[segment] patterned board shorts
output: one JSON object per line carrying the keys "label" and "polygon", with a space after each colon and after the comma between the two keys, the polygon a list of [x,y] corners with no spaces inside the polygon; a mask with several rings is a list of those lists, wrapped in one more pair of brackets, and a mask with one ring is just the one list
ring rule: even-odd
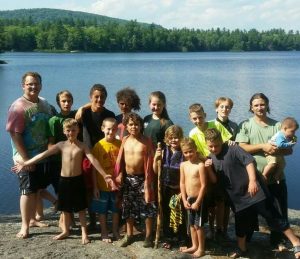
{"label": "patterned board shorts", "polygon": [[150,203],[145,203],[144,192],[144,184],[145,180],[144,175],[127,175],[124,180],[122,191],[123,195],[122,202],[122,218],[125,219],[131,218],[135,219],[146,218],[151,218],[156,217],[157,210],[156,206],[154,202]]}

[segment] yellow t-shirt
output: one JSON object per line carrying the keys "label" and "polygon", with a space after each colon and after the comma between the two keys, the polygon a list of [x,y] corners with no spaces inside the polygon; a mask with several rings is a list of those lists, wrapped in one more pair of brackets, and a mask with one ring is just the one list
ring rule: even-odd
{"label": "yellow t-shirt", "polygon": [[[92,150],[92,153],[99,162],[103,168],[106,173],[106,174],[113,175],[113,173],[118,154],[121,145],[121,141],[117,139],[116,139],[112,142],[107,142],[104,138],[102,139],[96,143]],[[99,190],[102,191],[111,191],[110,187],[108,188],[103,178],[100,174],[101,173],[97,173],[97,185]]]}
{"label": "yellow t-shirt", "polygon": [[[207,157],[210,153],[210,151],[208,149],[206,144],[204,132],[202,132],[197,126],[190,131],[189,136],[191,138],[194,140],[197,147],[197,150],[202,156]],[[226,128],[220,123],[215,123],[214,119],[213,121],[208,121],[207,124],[207,129],[214,128],[215,128],[220,131],[222,138],[223,142],[225,142],[229,140],[232,136]]]}

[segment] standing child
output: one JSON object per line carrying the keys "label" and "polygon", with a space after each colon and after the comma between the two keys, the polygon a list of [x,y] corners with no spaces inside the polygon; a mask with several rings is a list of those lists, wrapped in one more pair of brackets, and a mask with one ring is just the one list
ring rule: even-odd
{"label": "standing child", "polygon": [[166,108],[166,98],[164,94],[160,91],[155,91],[150,94],[149,101],[149,106],[152,112],[152,114],[148,115],[144,118],[144,135],[148,137],[152,140],[154,146],[156,147],[158,142],[163,143],[164,138],[166,129],[170,126],[174,124],[173,123],[170,119]]}
{"label": "standing child", "polygon": [[205,168],[204,164],[200,159],[199,155],[197,152],[197,148],[193,140],[189,138],[184,138],[181,142],[181,149],[184,156],[187,161],[181,163],[180,168],[180,187],[182,199],[184,206],[188,211],[188,216],[190,228],[192,242],[192,246],[189,248],[183,248],[179,251],[186,253],[191,253],[193,257],[202,257],[205,253],[205,235],[203,227],[205,221],[204,208],[203,203],[206,186],[206,179]]}
{"label": "standing child", "polygon": [[[286,117],[281,123],[281,129],[271,138],[270,142],[271,144],[276,146],[280,149],[293,147],[296,143],[296,139],[295,133],[299,126],[297,122],[294,118],[290,117]],[[268,155],[267,153],[266,157],[267,161],[267,165],[264,167],[262,175],[263,175],[266,180],[269,176],[275,179],[276,181],[279,180],[280,172],[283,171],[284,167],[285,167],[285,163],[284,159],[282,155]]]}
{"label": "standing child", "polygon": [[163,222],[163,232],[165,240],[163,244],[163,248],[170,249],[172,244],[173,239],[177,237],[177,241],[186,239],[187,234],[186,227],[183,219],[176,233],[170,226],[170,218],[171,210],[169,204],[171,197],[180,193],[180,164],[183,160],[183,156],[182,152],[180,148],[180,142],[183,137],[183,132],[182,128],[176,125],[171,125],[173,126],[168,127],[165,133],[165,138],[164,140],[166,144],[164,148],[158,147],[155,154],[154,161],[153,165],[154,171],[157,175],[158,169],[158,161],[162,160],[161,168],[162,172],[161,179],[161,187]]}
{"label": "standing child", "polygon": [[[221,238],[221,240],[227,237],[227,230],[229,221],[230,209],[230,202],[228,197],[224,189],[220,185],[217,189],[218,195],[217,193],[216,210],[217,208],[216,215],[216,238]],[[238,127],[237,123],[234,122],[229,119],[229,116],[233,107],[233,102],[231,98],[225,97],[218,97],[215,102],[215,107],[217,115],[215,122],[216,124],[220,124],[233,136],[229,139],[234,142]]]}
{"label": "standing child", "polygon": [[[73,103],[73,95],[68,90],[64,90],[57,93],[56,97],[56,101],[61,111],[56,115],[50,118],[49,121],[50,136],[49,137],[48,148],[61,141],[67,140],[66,136],[63,130],[63,122],[68,118],[75,118],[76,111],[71,110]],[[53,186],[56,195],[58,191],[58,185],[60,176],[61,168],[61,155],[56,155],[51,158],[49,165],[49,170],[51,173],[51,182]],[[82,141],[82,133],[79,133],[78,139]]]}
{"label": "standing child", "polygon": [[129,245],[133,242],[133,231],[134,221],[140,219],[141,217],[146,218],[145,222],[146,228],[146,235],[143,247],[152,247],[153,244],[151,239],[152,225],[153,219],[156,215],[155,196],[153,184],[153,150],[151,140],[142,134],[142,125],[143,121],[140,116],[134,113],[130,113],[125,116],[124,123],[129,134],[129,135],[123,138],[116,165],[116,181],[118,184],[122,184],[122,218],[126,220],[127,233],[121,243],[121,247],[125,247]]}
{"label": "standing child", "polygon": [[124,136],[128,135],[128,133],[124,124],[123,125],[123,120],[126,114],[127,114],[133,110],[135,111],[139,111],[140,109],[140,99],[135,90],[129,87],[127,87],[118,91],[116,95],[118,105],[121,112],[121,114],[117,115],[116,118],[118,125],[117,137],[118,137],[121,141]]}
{"label": "standing child", "polygon": [[294,247],[295,258],[300,258],[300,240],[294,234],[290,228],[288,220],[274,207],[273,202],[266,194],[263,181],[260,181],[255,167],[255,161],[252,156],[237,145],[231,146],[223,142],[220,132],[216,129],[208,129],[205,134],[207,145],[211,153],[212,162],[216,172],[220,175],[222,184],[228,193],[234,207],[235,213],[235,225],[238,247],[236,251],[231,256],[231,258],[237,258],[246,255],[247,251],[246,242],[246,235],[252,227],[252,223],[248,216],[255,214],[259,214],[265,218],[268,225],[273,231],[282,232],[290,241]]}
{"label": "standing child", "polygon": [[[206,129],[213,128],[217,128],[221,133],[223,141],[228,141],[232,138],[232,134],[220,123],[218,123],[214,120],[210,121],[206,121],[206,114],[202,105],[198,103],[194,103],[189,108],[189,114],[191,122],[195,124],[196,127],[191,130],[189,134],[190,138],[194,140],[197,147],[197,150],[201,156],[205,159],[209,155],[210,151],[209,151],[205,141],[205,137],[204,133]],[[208,190],[205,198],[209,209],[209,231],[206,238],[214,238],[215,231],[214,227],[215,215],[215,207],[219,205],[222,207],[222,203],[218,202],[218,193],[219,191],[217,185],[208,184]],[[223,211],[220,208],[219,211]],[[222,226],[217,226],[220,228]]]}
{"label": "standing child", "polygon": [[101,174],[106,181],[114,188],[116,188],[111,178],[111,176],[106,174],[99,163],[90,152],[89,148],[84,143],[80,142],[77,138],[79,131],[79,127],[78,122],[74,119],[66,119],[63,124],[63,129],[67,139],[66,141],[62,141],[56,144],[49,149],[41,153],[26,161],[17,161],[17,165],[13,167],[13,171],[19,172],[26,166],[30,166],[47,157],[55,154],[61,151],[62,157],[62,167],[58,190],[58,210],[63,211],[63,229],[62,233],[54,237],[54,239],[59,240],[63,239],[69,236],[70,214],[74,212],[79,212],[79,217],[81,225],[82,235],[82,244],[86,244],[90,242],[88,236],[86,226],[85,210],[87,207],[85,186],[81,168],[81,166],[84,153],[90,161]]}
{"label": "standing child", "polygon": [[217,116],[216,120],[215,118],[216,124],[219,123],[228,130],[228,132],[232,135],[231,140],[234,141],[237,133],[238,127],[237,123],[234,122],[229,119],[229,116],[233,107],[233,102],[231,98],[225,97],[220,97],[215,101],[215,105]]}
{"label": "standing child", "polygon": [[[93,172],[94,194],[94,198],[91,204],[91,210],[94,212],[99,213],[99,220],[101,228],[101,235],[102,241],[109,243],[112,242],[108,235],[107,224],[107,215],[108,211],[112,211],[112,222],[113,236],[117,241],[120,237],[119,236],[118,224],[119,224],[119,212],[116,205],[116,192],[112,191],[111,187],[107,187],[106,183],[101,175],[94,168]],[[101,127],[105,137],[98,142],[93,148],[92,153],[98,160],[102,166],[107,175],[113,175],[113,173],[119,150],[121,145],[121,141],[115,138],[118,127],[117,126],[117,122],[115,118],[106,118],[103,122]]]}

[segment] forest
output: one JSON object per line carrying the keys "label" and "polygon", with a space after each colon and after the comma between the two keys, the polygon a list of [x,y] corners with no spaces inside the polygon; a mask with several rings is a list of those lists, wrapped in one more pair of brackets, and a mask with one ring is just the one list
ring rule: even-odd
{"label": "forest", "polygon": [[266,31],[259,31],[255,29],[247,30],[240,29],[230,30],[225,28],[199,29],[178,28],[169,29],[153,24],[140,23],[136,21],[126,21],[112,18],[99,20],[95,16],[86,18],[80,11],[81,16],[58,16],[47,19],[37,19],[29,14],[24,16],[3,16],[0,11],[0,50],[5,51],[40,51],[61,52],[77,51],[90,52],[176,52],[211,51],[281,51],[300,50],[300,36],[299,31],[286,31],[282,29],[273,29]]}

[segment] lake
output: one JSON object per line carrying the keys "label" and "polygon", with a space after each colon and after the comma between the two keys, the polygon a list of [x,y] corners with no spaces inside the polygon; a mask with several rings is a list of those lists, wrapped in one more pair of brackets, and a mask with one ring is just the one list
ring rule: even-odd
{"label": "lake", "polygon": [[[142,107],[140,114],[144,116],[150,113],[148,107],[148,96],[151,91],[160,90],[166,94],[167,100],[167,109],[172,120],[183,127],[186,135],[193,126],[188,119],[188,106],[197,101],[204,106],[208,119],[215,119],[214,100],[220,96],[227,96],[233,98],[234,104],[231,116],[232,120],[239,122],[251,116],[248,110],[250,97],[256,92],[263,92],[270,98],[271,117],[280,120],[287,116],[293,116],[300,122],[300,110],[299,106],[300,92],[300,52],[254,52],[242,53],[216,52],[214,53],[82,53],[59,54],[37,53],[4,53],[0,55],[0,59],[7,61],[8,65],[0,65],[0,85],[1,89],[0,106],[0,149],[2,162],[0,164],[0,214],[10,214],[19,212],[19,199],[17,177],[9,172],[12,164],[9,134],[5,130],[5,126],[8,106],[17,98],[22,95],[21,82],[22,75],[28,71],[37,71],[43,76],[43,87],[41,93],[49,102],[57,107],[55,100],[56,93],[64,89],[70,90],[74,96],[74,108],[78,107],[89,101],[88,95],[90,87],[96,83],[103,83],[109,92],[105,107],[118,113],[115,95],[118,90],[126,86],[134,87],[141,99]],[[294,155],[287,157],[286,172],[289,195],[289,208],[300,209],[300,204],[297,198],[300,193],[298,185],[300,181],[300,164],[296,161],[300,156],[300,143],[294,147]]]}

